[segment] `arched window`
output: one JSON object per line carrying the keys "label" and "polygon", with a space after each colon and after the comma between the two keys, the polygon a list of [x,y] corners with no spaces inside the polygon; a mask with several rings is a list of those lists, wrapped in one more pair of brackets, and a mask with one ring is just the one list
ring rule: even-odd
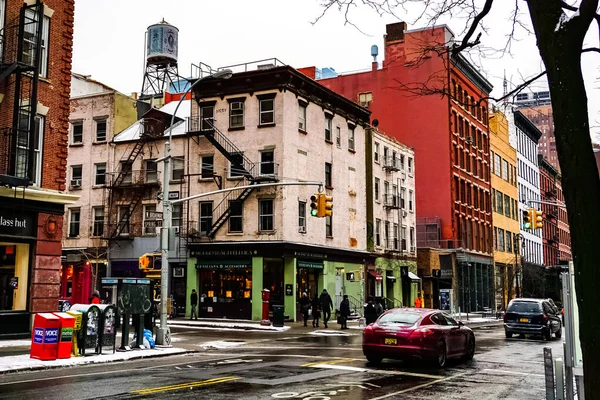
{"label": "arched window", "polygon": [[452,93],[452,98],[456,100],[457,92],[456,82],[453,78],[452,83],[452,88],[451,95]]}
{"label": "arched window", "polygon": [[458,99],[457,97],[458,102],[462,105],[463,101],[463,93],[461,85],[458,85]]}
{"label": "arched window", "polygon": [[481,121],[482,119],[482,107],[478,106],[476,108],[477,115],[477,119]]}
{"label": "arched window", "polygon": [[468,111],[469,98],[468,93],[465,89],[463,94],[464,98],[464,102],[463,107],[465,107]]}
{"label": "arched window", "polygon": [[482,107],[482,114],[483,122],[486,126],[488,123],[488,116],[487,111],[485,107]]}

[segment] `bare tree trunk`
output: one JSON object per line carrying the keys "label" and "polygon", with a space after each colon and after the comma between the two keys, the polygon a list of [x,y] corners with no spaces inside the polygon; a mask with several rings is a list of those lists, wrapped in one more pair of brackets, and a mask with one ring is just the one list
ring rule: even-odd
{"label": "bare tree trunk", "polygon": [[[600,281],[600,267],[597,260],[597,252],[600,241],[600,181],[593,154],[588,118],[586,91],[581,70],[581,51],[584,37],[593,16],[588,23],[585,14],[581,9],[582,20],[567,24],[557,24],[562,14],[561,1],[529,0],[528,4],[541,56],[546,66],[551,95],[557,148],[562,174],[562,185],[568,213],[576,277],[575,281],[580,317],[580,331],[584,364],[585,394],[587,399],[600,399],[600,346],[598,308],[600,304],[600,291],[597,286]],[[595,14],[598,1],[589,8]]]}

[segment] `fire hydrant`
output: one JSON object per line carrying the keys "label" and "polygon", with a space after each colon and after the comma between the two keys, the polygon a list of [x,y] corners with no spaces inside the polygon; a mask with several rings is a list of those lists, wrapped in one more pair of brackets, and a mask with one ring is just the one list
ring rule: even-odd
{"label": "fire hydrant", "polygon": [[267,289],[263,289],[262,292],[262,302],[263,300],[262,309],[262,316],[261,325],[268,326],[272,325],[269,319],[269,309],[270,291]]}

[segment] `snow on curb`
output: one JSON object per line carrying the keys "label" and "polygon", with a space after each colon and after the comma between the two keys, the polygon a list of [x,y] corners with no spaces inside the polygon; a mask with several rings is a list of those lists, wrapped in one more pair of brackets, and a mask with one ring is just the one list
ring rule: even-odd
{"label": "snow on curb", "polygon": [[327,331],[325,330],[316,330],[318,331],[313,331],[309,333],[310,335],[319,336],[356,336],[356,334],[353,334],[336,330]]}
{"label": "snow on curb", "polygon": [[197,345],[200,347],[204,349],[226,349],[241,346],[245,344],[245,342],[241,341],[210,341],[212,342],[207,342]]}
{"label": "snow on curb", "polygon": [[170,326],[182,328],[188,328],[192,327],[197,328],[204,328],[217,329],[230,330],[232,329],[243,330],[266,331],[283,332],[289,329],[289,326],[280,327],[268,326],[252,323],[231,323],[207,321],[177,321],[169,324]]}
{"label": "snow on curb", "polygon": [[30,347],[31,343],[31,339],[26,339],[24,340],[0,340],[0,348],[13,347]]}
{"label": "snow on curb", "polygon": [[21,371],[26,370],[35,370],[51,368],[66,367],[87,364],[94,364],[116,362],[144,358],[158,357],[188,353],[189,351],[182,348],[166,347],[158,348],[153,349],[139,350],[134,350],[127,352],[117,352],[113,354],[105,354],[82,357],[74,357],[67,359],[59,359],[51,361],[43,361],[36,359],[30,358],[29,354],[23,355],[0,357],[0,374],[4,373]]}

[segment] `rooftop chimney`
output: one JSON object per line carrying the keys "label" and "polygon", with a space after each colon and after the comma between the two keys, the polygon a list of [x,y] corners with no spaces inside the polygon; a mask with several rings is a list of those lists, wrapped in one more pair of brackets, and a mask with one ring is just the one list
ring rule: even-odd
{"label": "rooftop chimney", "polygon": [[404,35],[408,25],[404,22],[395,23],[386,25],[386,30],[385,43],[396,41],[404,40]]}

